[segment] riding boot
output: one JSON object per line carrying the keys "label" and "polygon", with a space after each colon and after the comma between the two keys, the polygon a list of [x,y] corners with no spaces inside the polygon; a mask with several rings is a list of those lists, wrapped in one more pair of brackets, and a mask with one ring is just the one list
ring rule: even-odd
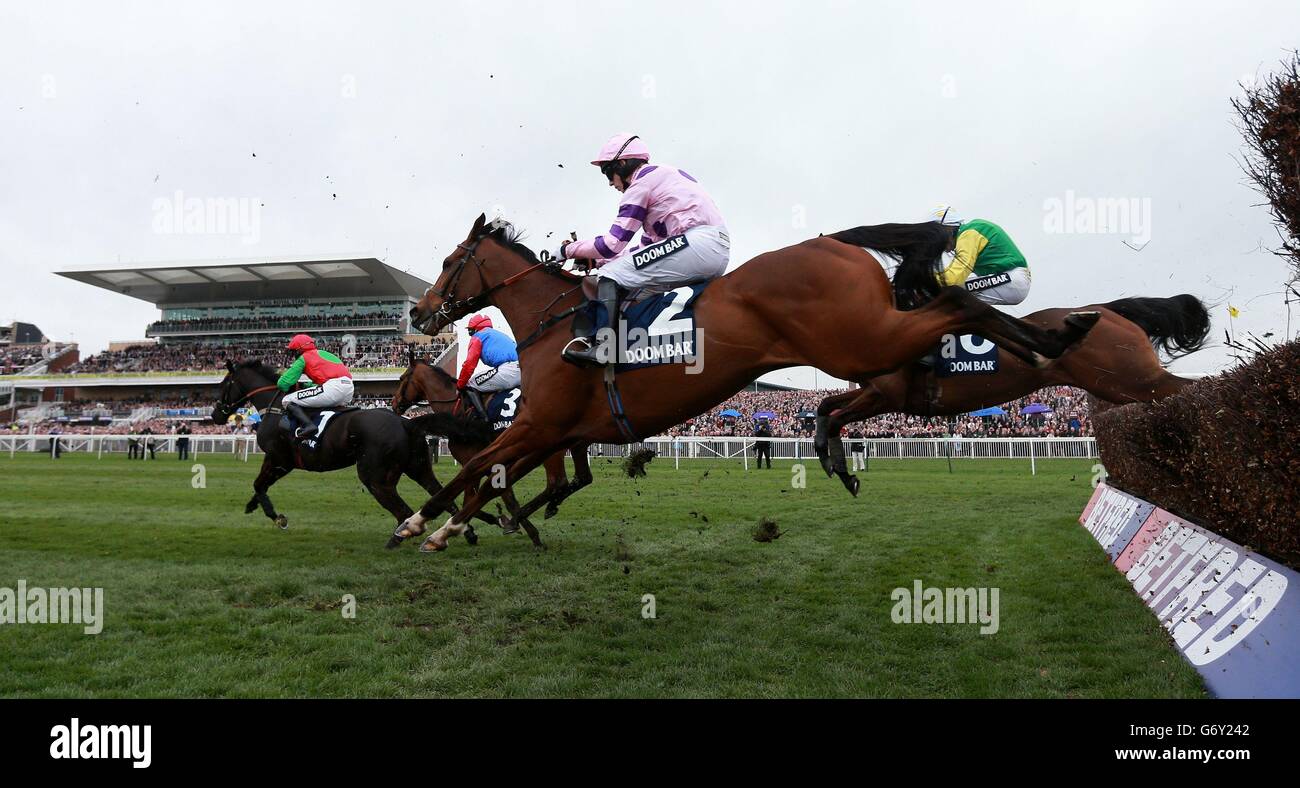
{"label": "riding boot", "polygon": [[[592,366],[602,367],[614,362],[617,352],[617,342],[611,342],[609,335],[617,330],[619,319],[618,309],[619,301],[619,290],[617,282],[611,279],[599,278],[596,301],[604,305],[606,314],[605,325],[597,328],[595,343],[585,338],[576,338],[569,343],[562,352],[563,359],[576,365],[585,367]],[[603,333],[605,341],[601,341]]]}
{"label": "riding boot", "polygon": [[316,434],[316,427],[307,416],[299,403],[295,402],[286,402],[284,406],[286,411],[300,427],[295,431],[295,436],[299,439],[309,438]]}
{"label": "riding boot", "polygon": [[463,393],[465,398],[470,404],[476,414],[486,422],[488,419],[488,414],[481,394],[478,390],[470,388],[464,388]]}

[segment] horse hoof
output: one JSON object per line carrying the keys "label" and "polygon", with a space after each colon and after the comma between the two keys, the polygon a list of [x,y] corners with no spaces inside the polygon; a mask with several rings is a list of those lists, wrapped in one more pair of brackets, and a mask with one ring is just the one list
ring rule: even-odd
{"label": "horse hoof", "polygon": [[546,508],[544,515],[544,520],[550,519],[555,516],[558,512],[558,507],[555,503],[550,503]]}
{"label": "horse hoof", "polygon": [[502,515],[499,517],[498,524],[502,531],[502,535],[511,535],[517,533],[519,529],[519,523],[513,518]]}
{"label": "horse hoof", "polygon": [[287,516],[283,515],[278,515],[274,521],[275,525],[282,530],[287,530],[288,524]]}
{"label": "horse hoof", "polygon": [[472,546],[476,546],[479,540],[477,534],[472,530],[468,530],[464,535],[465,538],[468,544]]}
{"label": "horse hoof", "polygon": [[538,541],[533,547],[535,552],[544,552],[548,550],[548,547],[543,543]]}
{"label": "horse hoof", "polygon": [[1071,312],[1065,317],[1064,322],[1067,326],[1082,332],[1090,331],[1099,321],[1101,314],[1097,311]]}
{"label": "horse hoof", "polygon": [[257,501],[253,501],[246,505],[244,512],[246,515],[254,512],[257,508]]}
{"label": "horse hoof", "polygon": [[400,547],[404,540],[395,534],[390,537],[384,548],[391,550]]}
{"label": "horse hoof", "polygon": [[440,552],[448,548],[446,542],[440,543],[435,542],[432,536],[422,543],[419,548],[419,552],[424,553],[431,553]]}

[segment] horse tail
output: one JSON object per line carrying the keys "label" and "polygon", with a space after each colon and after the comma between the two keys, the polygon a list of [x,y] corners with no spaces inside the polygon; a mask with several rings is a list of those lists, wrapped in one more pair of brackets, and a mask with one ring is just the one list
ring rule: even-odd
{"label": "horse tail", "polygon": [[1201,300],[1190,294],[1183,294],[1167,298],[1147,297],[1136,297],[1117,300],[1103,305],[1108,309],[1140,327],[1148,336],[1153,346],[1171,359],[1194,352],[1202,348],[1211,328],[1209,312]]}
{"label": "horse tail", "polygon": [[952,239],[953,228],[936,222],[925,222],[916,224],[895,223],[857,227],[830,234],[831,238],[852,245],[869,248],[901,258],[892,283],[897,308],[906,310],[921,306],[938,295],[941,285],[937,275],[941,269],[942,257]]}
{"label": "horse tail", "polygon": [[481,444],[485,445],[492,442],[495,437],[490,425],[478,419],[468,419],[450,414],[434,412],[414,417],[405,420],[409,429],[428,436],[440,436],[452,441]]}

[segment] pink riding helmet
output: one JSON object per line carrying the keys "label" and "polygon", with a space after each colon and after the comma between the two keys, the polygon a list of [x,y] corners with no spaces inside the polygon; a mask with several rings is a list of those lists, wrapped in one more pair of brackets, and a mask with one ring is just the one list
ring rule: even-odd
{"label": "pink riding helmet", "polygon": [[648,147],[635,135],[627,133],[619,133],[610,138],[601,149],[596,160],[591,161],[593,165],[600,166],[608,162],[620,159],[638,159],[648,162],[650,158]]}

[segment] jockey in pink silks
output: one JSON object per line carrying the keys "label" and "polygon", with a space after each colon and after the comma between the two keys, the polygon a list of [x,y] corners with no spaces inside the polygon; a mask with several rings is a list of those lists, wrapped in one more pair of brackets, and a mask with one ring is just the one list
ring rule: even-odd
{"label": "jockey in pink silks", "polygon": [[[636,135],[617,134],[606,143],[592,164],[598,167],[611,186],[623,194],[615,220],[607,232],[588,240],[565,242],[550,254],[556,260],[583,258],[593,260],[599,274],[594,290],[595,299],[605,306],[608,325],[596,328],[615,328],[621,287],[637,298],[660,294],[682,286],[709,281],[724,274],[729,261],[729,238],[723,218],[713,200],[689,173],[668,165],[651,165],[648,148]],[[581,365],[603,366],[613,359],[613,350],[584,337],[575,339],[564,349],[565,360]],[[639,230],[642,238],[636,246],[628,247]],[[598,331],[599,336],[609,336],[609,331]],[[590,298],[593,288],[585,287]]]}

